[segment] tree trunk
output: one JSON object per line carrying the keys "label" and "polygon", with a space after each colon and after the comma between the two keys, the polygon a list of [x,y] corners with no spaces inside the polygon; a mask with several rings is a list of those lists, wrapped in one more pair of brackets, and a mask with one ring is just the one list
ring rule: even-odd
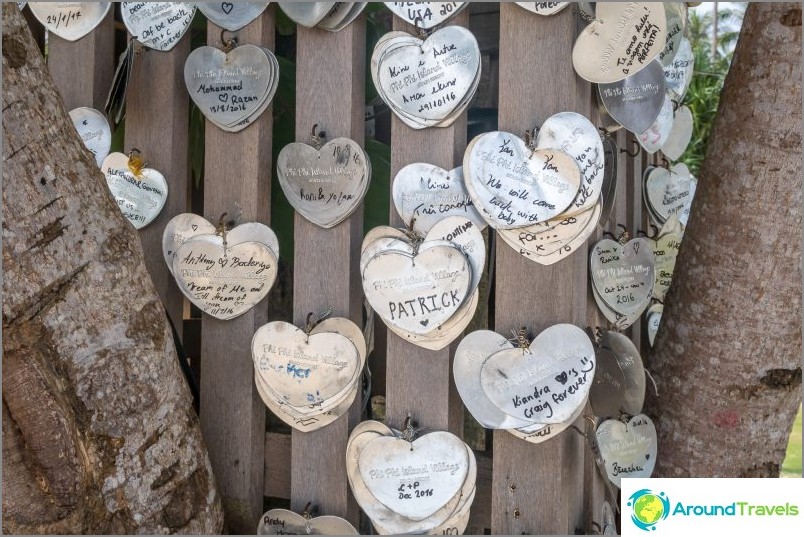
{"label": "tree trunk", "polygon": [[191,399],[180,372],[169,326],[146,269],[137,233],[119,211],[91,154],[84,148],[63,107],[39,51],[15,3],[4,3],[2,47],[3,83],[3,274],[2,499],[4,533],[220,533],[223,514]]}
{"label": "tree trunk", "polygon": [[801,6],[790,3],[751,3],[746,13],[741,34],[725,85],[669,296],[655,349],[648,366],[658,385],[659,396],[651,399],[648,412],[655,417],[660,441],[656,475],[668,477],[777,477],[785,454],[789,432],[801,400],[801,280],[802,171],[801,166]]}

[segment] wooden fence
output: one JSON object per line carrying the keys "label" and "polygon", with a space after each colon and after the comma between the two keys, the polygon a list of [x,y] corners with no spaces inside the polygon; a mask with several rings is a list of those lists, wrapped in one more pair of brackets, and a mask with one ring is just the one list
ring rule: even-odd
{"label": "wooden fence", "polygon": [[[347,415],[317,432],[301,433],[272,426],[254,385],[250,343],[254,330],[269,320],[265,301],[233,322],[194,317],[168,271],[161,253],[162,230],[170,218],[182,212],[197,212],[214,221],[224,212],[270,225],[273,117],[270,109],[244,131],[229,134],[208,123],[205,129],[203,198],[192,198],[188,153],[190,100],[183,79],[183,65],[192,45],[186,36],[171,52],[139,52],[129,88],[124,148],[137,147],[169,180],[170,196],[161,216],[140,232],[148,269],[186,348],[196,350],[194,369],[200,372],[200,418],[230,531],[251,534],[266,506],[287,505],[299,511],[310,501],[320,513],[344,516],[357,525],[360,516],[348,487],[344,459],[349,430],[363,418],[360,396]],[[517,534],[594,532],[606,492],[584,438],[570,431],[539,445],[530,444],[504,432],[486,431],[486,442],[479,444],[477,492],[467,533]],[[482,47],[498,37],[499,54],[484,58],[483,68],[498,92],[498,129],[520,133],[559,111],[576,111],[596,121],[598,112],[591,86],[574,74],[570,53],[576,34],[584,24],[570,8],[553,17],[533,16],[511,3],[474,5],[451,22],[474,28]],[[366,31],[364,15],[338,33],[298,27],[296,35],[296,140],[307,141],[313,123],[333,137],[345,136],[364,142]],[[561,321],[583,326],[604,326],[588,287],[588,256],[580,252],[548,268],[525,259],[501,241],[491,242],[491,302],[481,317],[500,334],[524,325],[538,331]],[[399,426],[408,410],[423,426],[463,434],[465,414],[450,374],[455,344],[441,351],[426,351],[383,331],[379,322],[370,364],[375,376],[373,395],[384,395],[388,424]],[[308,312],[332,308],[334,314],[361,323],[363,302],[357,267],[363,230],[362,206],[347,221],[327,231],[296,215],[294,225],[293,321],[300,325]],[[114,41],[120,50],[124,31],[112,12],[89,36],[72,43],[51,35],[48,44],[49,68],[68,110],[82,105],[103,109],[116,61]],[[460,164],[467,141],[467,113],[450,127],[413,131],[393,116],[391,124],[391,177],[406,164],[425,161],[448,169]],[[634,158],[619,152],[617,197],[612,216],[589,244],[621,223],[632,230],[645,229],[641,192],[642,171],[648,164],[646,155]],[[276,5],[272,4],[261,17],[238,32],[239,42],[274,47]],[[219,45],[221,30],[208,23],[208,43]],[[619,148],[631,147],[632,137],[621,131],[615,135]],[[646,349],[638,322],[629,333],[640,348]],[[394,30],[413,30],[395,18]],[[402,223],[389,205],[390,223]]]}

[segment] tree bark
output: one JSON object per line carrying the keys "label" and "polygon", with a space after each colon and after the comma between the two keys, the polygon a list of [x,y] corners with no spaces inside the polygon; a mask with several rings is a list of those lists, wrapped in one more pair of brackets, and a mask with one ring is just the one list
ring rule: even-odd
{"label": "tree bark", "polygon": [[746,13],[740,37],[725,85],[672,285],[655,348],[648,366],[658,384],[658,396],[649,401],[649,413],[655,417],[660,441],[655,475],[669,477],[777,477],[785,454],[789,432],[801,400],[801,280],[802,171],[801,166],[801,6],[793,3],[751,3]]}
{"label": "tree bark", "polygon": [[3,441],[2,526],[4,533],[219,533],[222,528],[222,512],[198,422],[178,364],[170,330],[162,306],[147,273],[137,233],[120,213],[91,154],[84,148],[58,96],[39,51],[15,3],[4,3],[2,44],[3,90],[3,346],[2,427]]}

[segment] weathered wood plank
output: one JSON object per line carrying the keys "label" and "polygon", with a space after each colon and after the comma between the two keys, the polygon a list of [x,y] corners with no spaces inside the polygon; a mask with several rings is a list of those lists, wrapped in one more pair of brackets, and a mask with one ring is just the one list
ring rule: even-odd
{"label": "weathered wood plank", "polygon": [[[393,427],[401,427],[408,411],[412,413],[415,422],[426,428],[434,430],[448,430],[462,437],[463,407],[454,385],[451,372],[454,344],[439,351],[426,350],[411,344],[389,331],[387,336],[386,390],[387,412],[387,423]],[[466,115],[465,113],[449,127],[418,130],[411,129],[395,116],[392,119],[392,142],[391,173],[392,179],[401,168],[411,163],[418,162],[430,163],[446,169],[451,169],[461,164],[466,144]],[[411,26],[394,17],[394,30],[413,32]],[[453,19],[454,24],[466,26],[469,20],[468,12],[464,11]],[[391,203],[391,225],[407,225],[401,219]]]}
{"label": "weathered wood plank", "polygon": [[[250,343],[256,329],[267,321],[267,310],[264,302],[232,321],[220,321],[205,315],[202,320],[201,415],[202,428],[223,503],[229,532],[253,534],[263,506],[265,460],[265,407],[254,386]],[[270,223],[272,110],[270,106],[253,124],[238,133],[226,133],[207,121],[205,133],[204,209],[206,217],[215,223],[225,211],[230,219],[240,214],[240,222],[255,222]],[[274,48],[274,6],[270,6],[262,16],[237,33],[239,44],[251,43]],[[210,23],[206,37],[210,45],[221,46],[221,29]],[[184,80],[178,83],[184,93]],[[181,125],[186,131],[186,119]]]}
{"label": "weathered wood plank", "polygon": [[92,107],[102,111],[110,88],[115,66],[114,49],[114,9],[110,9],[109,13],[99,25],[85,37],[73,42],[65,40],[52,33],[48,35],[48,68],[68,111],[80,106]]}
{"label": "weathered wood plank", "polygon": [[[365,85],[365,19],[362,15],[342,30],[334,33],[318,29],[297,28],[296,117],[296,141],[308,142],[314,124],[329,138],[348,137],[362,145],[364,137]],[[317,313],[331,308],[334,316],[348,317],[361,327],[362,297],[358,266],[363,224],[363,204],[348,219],[332,229],[322,229],[297,214],[294,221],[294,321],[302,327],[309,312]],[[350,412],[326,427],[310,433],[293,431],[291,506],[300,512],[309,501],[323,514],[345,517],[357,524],[357,508],[349,493],[345,465],[345,449],[349,432],[359,419],[362,397],[358,394]]]}
{"label": "weathered wood plank", "polygon": [[140,149],[147,164],[161,172],[167,180],[169,189],[168,199],[160,215],[150,224],[139,232],[145,255],[148,271],[174,325],[181,337],[184,299],[164,261],[161,244],[164,226],[175,215],[188,211],[188,183],[190,174],[188,155],[188,133],[189,101],[183,78],[184,62],[190,51],[189,34],[178,43],[173,50],[166,52],[144,49],[136,57],[127,96],[125,128],[125,151],[135,148]]}
{"label": "weathered wood plank", "polygon": [[275,498],[289,499],[291,495],[291,453],[293,444],[291,435],[285,434],[268,432],[265,436],[265,460],[264,483],[264,496]]}
{"label": "weathered wood plank", "polygon": [[[519,134],[561,111],[577,111],[588,116],[590,112],[590,86],[575,76],[570,55],[576,32],[575,16],[569,9],[554,17],[532,16],[514,4],[501,4],[500,56],[500,86],[499,129]],[[581,523],[583,503],[577,501],[578,491],[583,485],[583,447],[578,436],[568,433],[538,445],[529,444],[507,433],[494,432],[494,469],[492,489],[492,533],[517,534],[573,533]],[[585,247],[556,265],[543,267],[525,259],[503,242],[498,240],[496,276],[496,332],[504,334],[525,325],[538,332],[556,323],[562,322],[585,326],[587,313],[587,259]]]}

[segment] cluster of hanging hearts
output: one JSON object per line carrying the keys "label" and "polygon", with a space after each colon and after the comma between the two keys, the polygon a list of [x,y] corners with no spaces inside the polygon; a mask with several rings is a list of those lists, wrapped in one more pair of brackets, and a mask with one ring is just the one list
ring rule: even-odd
{"label": "cluster of hanging hearts", "polygon": [[546,329],[530,342],[523,328],[512,341],[494,331],[481,330],[470,333],[459,344],[455,354],[453,372],[456,387],[467,409],[484,428],[503,429],[531,443],[540,443],[559,434],[575,422],[583,412],[596,372],[595,348],[584,330],[569,324],[557,324]]}
{"label": "cluster of hanging hearts", "polygon": [[360,204],[368,191],[371,177],[371,161],[357,142],[343,137],[334,139],[322,145],[322,136],[315,132],[315,125],[312,135],[312,144],[302,143],[292,143],[285,146],[280,152],[277,159],[277,178],[286,198],[298,213],[311,222],[323,228],[334,227],[349,217]]}
{"label": "cluster of hanging hearts", "polygon": [[453,535],[463,534],[469,520],[469,511],[476,492],[477,467],[473,450],[458,437],[448,432],[436,431],[415,438],[409,419],[403,431],[396,431],[377,421],[363,421],[351,432],[346,449],[347,476],[353,495],[380,535],[410,534]]}
{"label": "cluster of hanging hearts", "polygon": [[463,159],[463,171],[465,187],[479,214],[505,242],[525,257],[544,265],[550,265],[568,256],[582,246],[597,226],[602,210],[601,194],[603,187],[605,160],[603,144],[597,128],[582,115],[572,112],[562,112],[548,118],[539,129],[537,136],[524,140],[514,134],[496,131],[477,136],[469,143]]}
{"label": "cluster of hanging hearts", "polygon": [[641,146],[651,154],[661,150],[671,161],[680,158],[691,139],[693,128],[692,114],[686,106],[680,105],[692,79],[694,59],[690,43],[685,36],[687,24],[687,7],[685,2],[648,3],[599,3],[590,23],[578,37],[573,50],[573,64],[579,76],[596,84],[602,122],[610,132],[622,127],[636,135]]}
{"label": "cluster of hanging hearts", "polygon": [[440,220],[423,235],[412,228],[404,229],[382,226],[372,229],[363,240],[360,267],[364,294],[371,307],[392,331],[407,341],[424,348],[435,350],[443,348],[461,334],[473,317],[479,298],[478,286],[485,264],[485,243],[480,228],[471,220],[463,216],[450,216]]}
{"label": "cluster of hanging hearts", "polygon": [[274,232],[266,225],[254,222],[238,225],[229,229],[222,217],[217,227],[199,215],[187,213],[178,215],[169,221],[164,229],[162,244],[164,259],[182,293],[195,305],[205,313],[220,320],[229,320],[244,314],[264,298],[270,290],[276,278],[279,253],[278,241]]}
{"label": "cluster of hanging hearts", "polygon": [[400,31],[389,32],[380,38],[374,49],[371,60],[371,73],[374,84],[380,96],[394,113],[411,128],[444,127],[451,125],[468,106],[479,85],[481,57],[477,40],[469,30],[460,26],[448,26],[437,29],[428,35],[425,30],[444,23],[465,7],[465,3],[397,3],[385,3],[396,15],[419,28],[421,36],[419,37]]}
{"label": "cluster of hanging hearts", "polygon": [[330,515],[313,517],[306,511],[301,514],[284,509],[272,509],[263,514],[257,527],[257,535],[359,535],[358,531],[347,521],[340,517]]}
{"label": "cluster of hanging hearts", "polygon": [[656,430],[651,420],[642,413],[646,384],[646,374],[640,354],[631,340],[621,333],[612,331],[598,331],[594,350],[597,362],[597,372],[588,398],[594,415],[603,420],[596,427],[593,451],[600,455],[599,463],[612,484],[619,486],[622,477],[639,478],[650,477],[656,462],[657,446]]}
{"label": "cluster of hanging hearts", "polygon": [[271,322],[259,328],[252,338],[255,384],[266,406],[278,417],[292,427],[303,432],[314,431],[331,423],[348,411],[361,386],[362,373],[367,354],[367,347],[362,330],[349,319],[335,317],[312,320],[312,313],[303,329],[282,321]]}

